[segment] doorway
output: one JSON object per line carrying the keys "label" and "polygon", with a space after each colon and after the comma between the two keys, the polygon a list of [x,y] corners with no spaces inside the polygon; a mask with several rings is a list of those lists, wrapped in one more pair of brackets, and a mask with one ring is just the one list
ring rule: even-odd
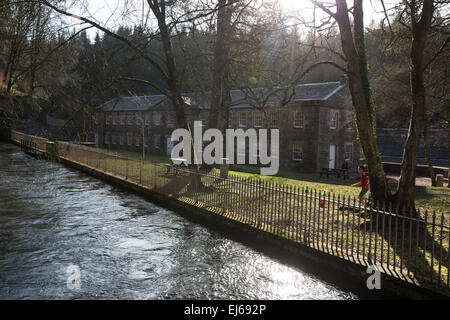
{"label": "doorway", "polygon": [[336,145],[330,145],[329,150],[329,169],[335,169],[336,159]]}

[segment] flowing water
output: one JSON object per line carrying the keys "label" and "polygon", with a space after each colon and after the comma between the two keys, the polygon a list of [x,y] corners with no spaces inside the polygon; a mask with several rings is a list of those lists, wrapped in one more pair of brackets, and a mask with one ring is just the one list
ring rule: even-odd
{"label": "flowing water", "polygon": [[0,142],[0,299],[358,299],[357,295],[338,288],[294,267],[286,265],[244,245],[226,238],[144,199],[57,163],[34,159],[26,155],[15,145]]}

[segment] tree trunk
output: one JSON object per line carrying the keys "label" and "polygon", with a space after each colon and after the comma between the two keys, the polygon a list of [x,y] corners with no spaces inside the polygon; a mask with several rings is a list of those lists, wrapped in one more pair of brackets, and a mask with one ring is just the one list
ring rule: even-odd
{"label": "tree trunk", "polygon": [[218,129],[224,132],[228,123],[228,111],[231,100],[227,83],[229,68],[230,50],[229,46],[231,15],[232,8],[228,0],[219,0],[218,3],[219,7],[217,21],[217,35],[214,52],[214,59],[213,82],[211,102],[211,111],[209,115],[209,127]]}
{"label": "tree trunk", "polygon": [[166,5],[164,1],[159,2],[154,0],[147,0],[149,6],[157,20],[164,51],[165,59],[165,63],[168,75],[166,80],[169,91],[169,98],[174,106],[178,127],[188,129],[188,123],[184,108],[185,104],[181,94],[173,50],[170,33],[166,21]]}
{"label": "tree trunk", "polygon": [[424,0],[421,17],[417,23],[416,18],[416,6],[411,6],[411,18],[412,40],[410,54],[411,65],[410,70],[410,81],[412,101],[412,106],[411,117],[408,135],[405,145],[402,163],[400,178],[397,190],[394,195],[397,206],[406,206],[406,209],[415,208],[415,177],[418,152],[420,137],[424,131],[425,123],[425,113],[426,103],[424,79],[423,73],[424,69],[424,55],[426,42],[429,32],[434,11],[434,7],[433,0]]}
{"label": "tree trunk", "polygon": [[424,146],[429,172],[430,178],[431,176],[432,186],[436,186],[436,179],[432,162],[431,155],[431,151],[428,134],[428,129],[425,121],[425,125],[423,135]]}
{"label": "tree trunk", "polygon": [[357,125],[358,135],[368,166],[371,194],[375,201],[390,201],[390,193],[376,141],[373,124],[373,106],[368,75],[365,51],[364,37],[363,9],[361,0],[355,0],[354,8],[355,26],[355,36],[353,38],[350,20],[348,14],[348,8],[345,0],[336,0],[336,5],[337,11],[335,17],[339,27],[343,51],[347,60],[347,73],[349,81],[349,87],[351,94]]}
{"label": "tree trunk", "polygon": [[[183,98],[181,94],[173,49],[170,32],[166,22],[166,5],[164,1],[158,2],[154,0],[147,0],[148,3],[157,20],[161,38],[164,50],[166,66],[168,75],[167,80],[167,85],[169,89],[170,96],[169,97],[175,110],[178,127],[181,128],[187,129],[191,132],[186,114],[184,109],[185,105]],[[191,159],[187,159],[189,163],[188,164],[189,169],[193,172],[190,178],[189,188],[194,191],[203,187],[200,174],[198,174],[198,165],[195,164],[195,152],[193,143],[191,143]],[[191,134],[191,142],[193,138]]]}

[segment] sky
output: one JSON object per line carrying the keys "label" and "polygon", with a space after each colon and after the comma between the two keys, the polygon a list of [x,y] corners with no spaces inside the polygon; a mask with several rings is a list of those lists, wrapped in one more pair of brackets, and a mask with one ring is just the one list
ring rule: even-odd
{"label": "sky", "polygon": [[[147,11],[148,7],[145,0],[84,0],[82,6],[69,8],[69,12],[92,18],[97,22],[110,28],[122,24],[136,24],[146,18],[142,16],[142,5],[144,4]],[[281,6],[286,13],[298,13],[308,16],[312,16],[312,6],[309,0],[278,0]],[[380,0],[364,0],[365,22],[367,26],[373,20],[378,21],[383,18],[382,9]],[[92,27],[88,32],[89,37],[93,39],[97,31]],[[124,3],[131,4],[134,9],[124,11],[123,7]],[[389,6],[398,1],[394,0],[385,0],[386,5]],[[69,19],[70,23],[75,24],[79,22],[75,19]],[[349,5],[353,1],[348,1]]]}

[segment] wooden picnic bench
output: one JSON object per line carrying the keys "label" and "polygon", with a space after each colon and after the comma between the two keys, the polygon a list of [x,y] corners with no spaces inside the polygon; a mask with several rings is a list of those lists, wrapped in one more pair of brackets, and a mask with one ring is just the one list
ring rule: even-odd
{"label": "wooden picnic bench", "polygon": [[[184,163],[185,165],[187,161],[186,159],[178,158],[171,158],[172,162],[172,163],[165,164],[166,170],[166,174],[170,174],[170,171],[175,171],[174,174],[176,175],[178,174],[180,169],[182,169]],[[177,162],[181,162],[178,164],[173,163],[176,161]]]}
{"label": "wooden picnic bench", "polygon": [[325,174],[328,179],[330,175],[335,176],[338,178],[339,178],[342,176],[344,180],[348,178],[349,178],[347,169],[336,169],[322,168],[322,170],[323,171],[319,172],[321,178]]}

